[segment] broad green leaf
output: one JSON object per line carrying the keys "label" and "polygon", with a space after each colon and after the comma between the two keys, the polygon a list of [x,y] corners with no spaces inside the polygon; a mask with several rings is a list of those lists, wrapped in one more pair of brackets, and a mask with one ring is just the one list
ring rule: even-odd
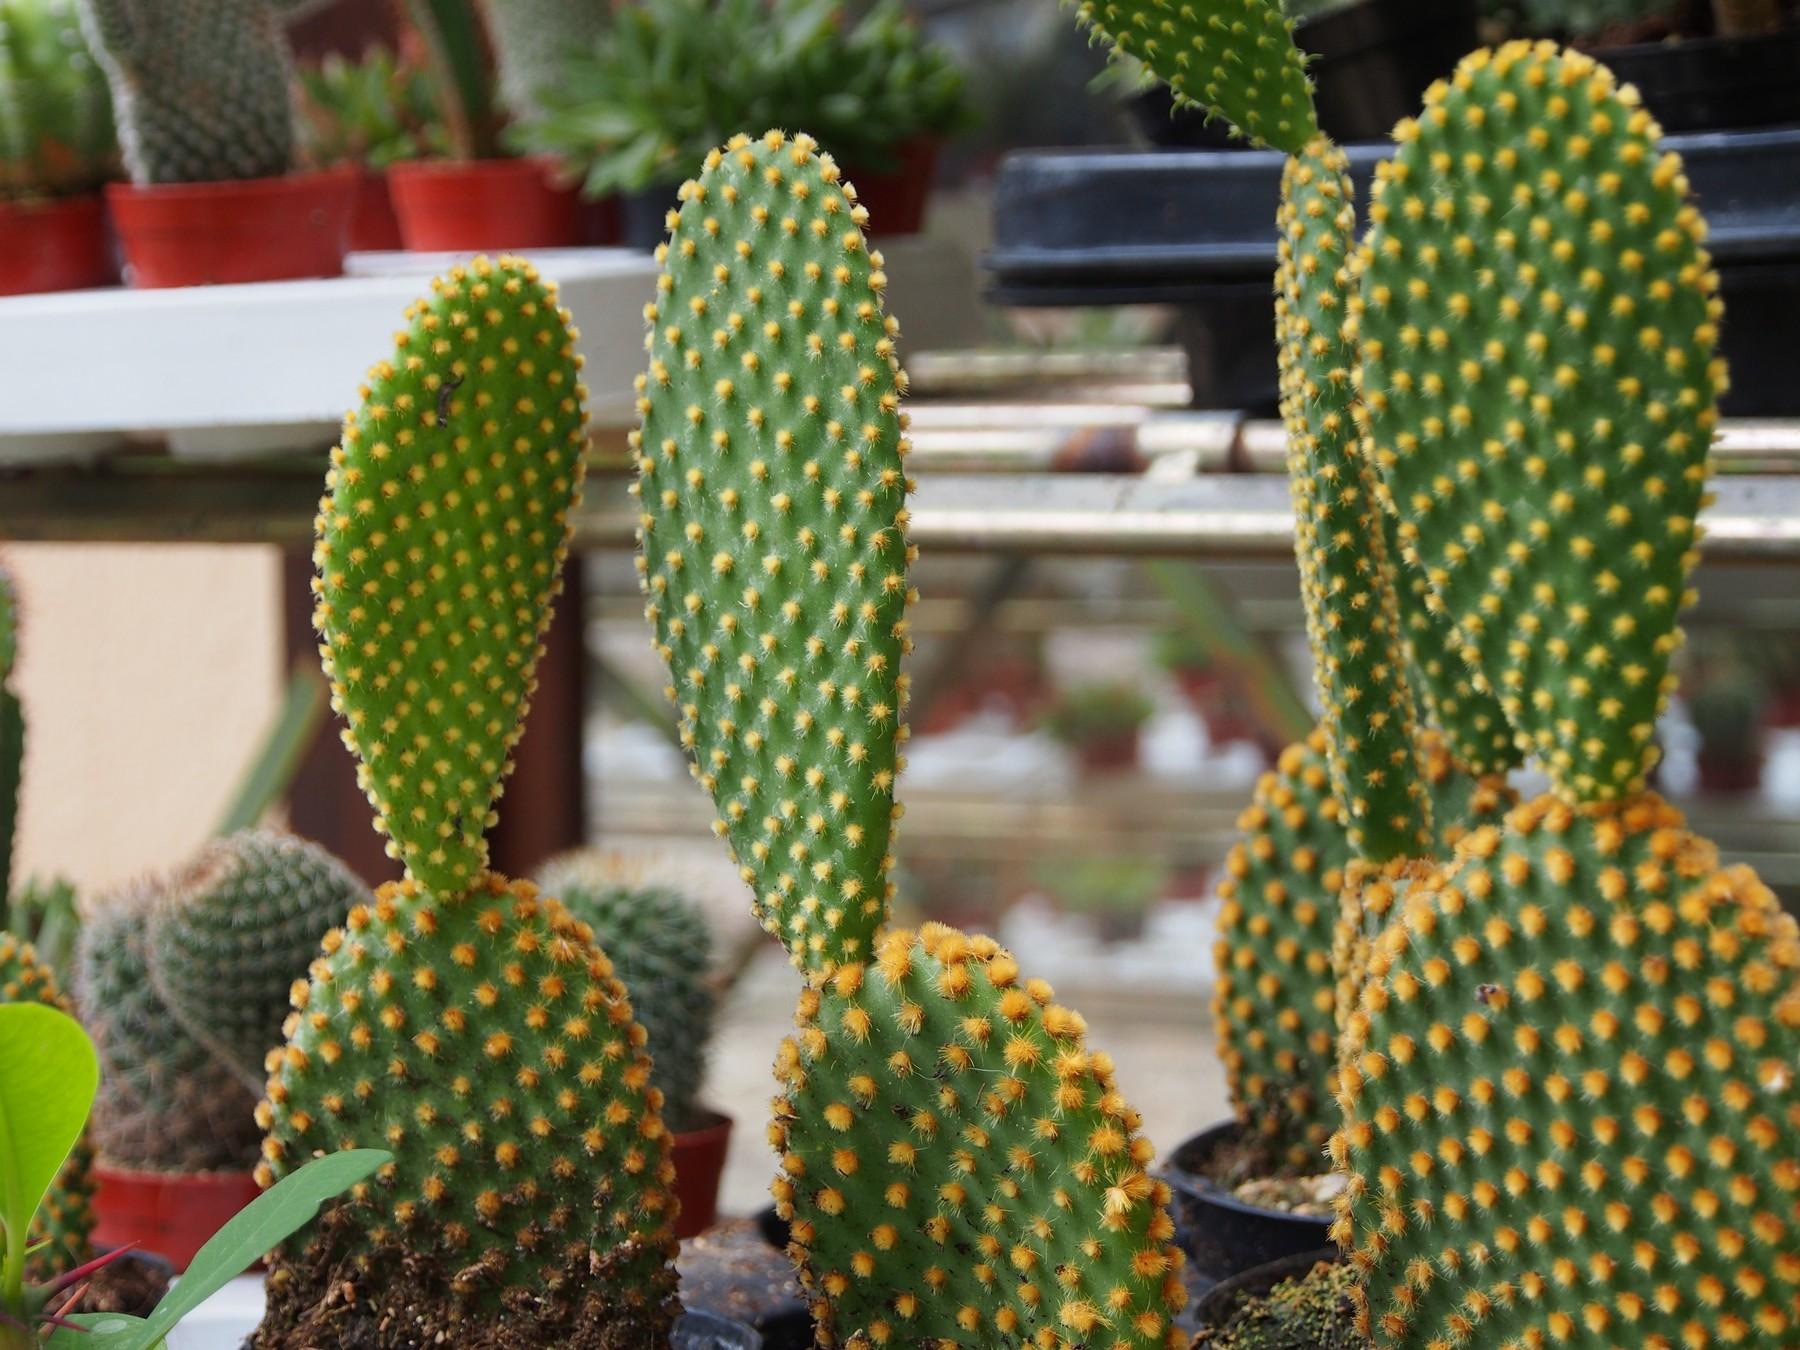
{"label": "broad green leaf", "polygon": [[[141,1334],[148,1324],[144,1319],[121,1313],[72,1314],[68,1320],[81,1330],[65,1327],[54,1328],[44,1350],[117,1350],[144,1345]],[[148,1350],[161,1350],[164,1343],[159,1341],[149,1345]]]}
{"label": "broad green leaf", "polygon": [[17,1307],[22,1290],[26,1235],[40,1202],[83,1131],[99,1082],[98,1060],[92,1042],[76,1021],[51,1007],[34,1003],[0,1004],[0,1220],[6,1235],[3,1294],[7,1306]]}

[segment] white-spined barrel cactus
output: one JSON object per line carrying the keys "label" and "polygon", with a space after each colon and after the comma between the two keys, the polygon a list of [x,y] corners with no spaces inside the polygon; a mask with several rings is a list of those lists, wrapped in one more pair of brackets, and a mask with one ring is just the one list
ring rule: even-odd
{"label": "white-spined barrel cactus", "polygon": [[530,884],[490,873],[484,841],[530,698],[582,481],[587,422],[574,333],[554,288],[525,262],[477,260],[434,282],[430,296],[410,308],[393,356],[376,365],[335,449],[317,524],[316,623],[333,698],[381,831],[408,872],[327,935],[309,980],[296,988],[286,1044],[269,1056],[263,1177],[270,1181],[325,1151],[384,1146],[395,1161],[320,1221],[275,1266],[258,1347],[553,1344],[631,1350],[664,1343],[676,1313],[670,1143],[645,1046],[624,989],[587,927]]}
{"label": "white-spined barrel cactus", "polygon": [[771,1140],[782,1162],[775,1189],[824,1345],[1175,1347],[1183,1338],[1171,1323],[1183,1297],[1164,1184],[1149,1176],[1150,1149],[1104,1055],[1084,1047],[1082,1022],[992,942],[941,927],[885,932],[906,686],[900,666],[907,638],[906,427],[894,321],[882,312],[885,273],[852,188],[807,135],[736,136],[683,188],[649,321],[649,371],[640,381],[641,568],[656,645],[668,667],[682,735],[765,926],[783,941],[805,978],[796,1034],[781,1050]]}

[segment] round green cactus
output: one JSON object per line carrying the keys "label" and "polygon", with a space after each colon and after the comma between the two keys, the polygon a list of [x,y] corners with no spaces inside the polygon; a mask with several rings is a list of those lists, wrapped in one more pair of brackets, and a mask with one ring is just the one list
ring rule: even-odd
{"label": "round green cactus", "polygon": [[538,884],[593,930],[595,943],[613,960],[614,973],[627,990],[635,1017],[647,1033],[652,1062],[652,1082],[663,1094],[663,1117],[674,1131],[696,1128],[706,1116],[697,1101],[705,1073],[717,999],[709,979],[714,941],[705,914],[677,888],[659,882],[616,855],[584,851],[555,859],[539,871]]}
{"label": "round green cactus", "polygon": [[1696,522],[1724,372],[1715,355],[1721,304],[1679,159],[1658,149],[1657,128],[1636,97],[1587,56],[1523,42],[1467,58],[1450,82],[1433,88],[1419,120],[1401,124],[1398,153],[1376,181],[1362,295],[1365,390],[1378,462],[1400,517],[1400,538],[1436,590],[1462,650],[1499,701],[1523,751],[1540,755],[1558,787],[1582,799],[1613,799],[1639,791],[1655,758],[1654,719],[1666,700],[1688,574],[1697,556]]}
{"label": "round green cactus", "polygon": [[1170,87],[1179,102],[1196,105],[1224,118],[1251,141],[1296,154],[1319,134],[1304,56],[1295,43],[1280,0],[1078,0],[1076,17],[1118,52],[1138,59]]}
{"label": "round green cactus", "polygon": [[181,1025],[251,1083],[260,1083],[268,1051],[280,1042],[292,985],[303,979],[325,931],[341,923],[352,905],[368,897],[366,888],[341,862],[316,845],[274,831],[248,830],[211,843],[171,881],[145,925],[145,953],[155,993]]}
{"label": "round green cactus", "polygon": [[1715,847],[1685,831],[1680,814],[1654,797],[1581,807],[1549,795],[1468,836],[1454,865],[1407,897],[1376,945],[1367,986],[1348,1026],[1340,1095],[1346,1121],[1332,1148],[1351,1175],[1335,1233],[1354,1254],[1366,1329],[1378,1345],[1790,1346],[1800,1325],[1800,1262],[1792,1243],[1800,1203],[1800,929],[1747,868],[1719,869]]}
{"label": "round green cactus", "polygon": [[[94,1218],[92,1205],[94,1189],[92,1148],[84,1135],[64,1163],[37,1212],[28,1239],[30,1247],[25,1269],[28,1280],[47,1282],[85,1263],[91,1256],[90,1244]],[[68,1000],[61,994],[53,970],[40,961],[34,948],[11,934],[0,932],[0,1003],[30,1001],[70,1012]]]}
{"label": "round green cactus", "polygon": [[910,1343],[956,1347],[1178,1347],[1187,1339],[1171,1323],[1185,1300],[1165,1183],[1148,1174],[1154,1147],[1138,1133],[1139,1117],[1114,1086],[1110,1058],[1084,1048],[1080,1014],[1055,1004],[1048,984],[1021,978],[1017,963],[992,940],[929,924],[920,933],[886,932],[873,965],[845,964],[802,995],[796,1037],[785,1042],[776,1067],[783,1089],[770,1130],[783,1170],[773,1189],[779,1210],[792,1224],[793,1246],[824,1343],[864,1348]]}

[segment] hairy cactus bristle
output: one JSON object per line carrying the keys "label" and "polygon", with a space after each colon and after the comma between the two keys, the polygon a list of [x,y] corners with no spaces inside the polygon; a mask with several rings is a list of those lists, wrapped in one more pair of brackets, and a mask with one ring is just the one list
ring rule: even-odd
{"label": "hairy cactus bristle", "polygon": [[1296,45],[1279,0],[1079,0],[1076,17],[1118,52],[1138,59],[1172,89],[1179,103],[1197,105],[1224,118],[1249,140],[1295,154],[1319,133],[1304,56]]}
{"label": "hairy cactus bristle", "polygon": [[1586,55],[1519,42],[1467,58],[1450,81],[1432,88],[1421,118],[1401,124],[1397,157],[1380,172],[1370,214],[1362,323],[1366,391],[1377,458],[1400,518],[1399,535],[1441,598],[1461,648],[1499,700],[1523,750],[1540,756],[1558,787],[1585,799],[1612,799],[1639,791],[1657,755],[1653,724],[1671,686],[1669,667],[1698,541],[1696,523],[1724,373],[1715,353],[1721,309],[1698,215],[1677,157],[1658,148],[1657,128],[1634,94]]}
{"label": "hairy cactus bristle", "polygon": [[698,1102],[713,1032],[716,995],[709,981],[713,943],[708,919],[683,892],[613,855],[583,851],[555,859],[541,868],[537,880],[544,892],[557,896],[574,916],[592,928],[596,944],[613,960],[614,972],[627,991],[635,1017],[647,1034],[652,1057],[652,1083],[663,1093],[663,1117],[677,1132],[698,1126],[704,1116]]}
{"label": "hairy cactus bristle", "polygon": [[759,141],[740,136],[708,157],[704,176],[684,186],[655,301],[648,306],[650,371],[639,379],[642,428],[632,434],[640,470],[642,570],[653,625],[696,776],[716,799],[724,834],[753,890],[758,918],[807,967],[865,959],[887,910],[892,822],[906,684],[898,669],[907,638],[905,419],[898,406],[906,385],[895,355],[896,324],[881,311],[886,276],[861,227],[867,213],[811,138],[771,132]]}
{"label": "hairy cactus bristle", "polygon": [[292,61],[281,17],[270,0],[79,0],[84,31],[111,89],[121,148],[133,182],[140,184],[197,182],[281,176],[293,166],[295,135],[291,101]]}
{"label": "hairy cactus bristle", "polygon": [[145,955],[156,994],[190,1035],[210,1047],[247,1082],[259,1085],[268,1051],[279,1043],[293,984],[304,977],[325,932],[342,922],[352,905],[367,898],[366,888],[341,862],[316,845],[275,831],[249,830],[213,842],[172,879],[145,923]]}
{"label": "hairy cactus bristle", "polygon": [[1357,855],[1377,862],[1420,854],[1428,845],[1432,819],[1416,756],[1417,717],[1406,673],[1405,651],[1373,470],[1361,451],[1356,402],[1357,349],[1351,266],[1356,231],[1353,197],[1344,152],[1321,138],[1287,160],[1282,182],[1276,312],[1283,417],[1287,432],[1289,477],[1296,513],[1295,550],[1334,787],[1347,815],[1345,823]]}
{"label": "hairy cactus bristle", "polygon": [[344,1270],[352,1269],[358,1336],[377,1346],[559,1344],[590,1350],[631,1350],[665,1342],[676,1314],[671,1147],[641,1025],[590,928],[533,886],[487,872],[484,834],[523,723],[582,484],[586,418],[574,332],[552,286],[524,261],[478,259],[433,282],[431,296],[410,308],[394,357],[376,366],[333,454],[315,550],[321,652],[378,824],[409,874],[350,912],[294,993],[286,1043],[267,1058],[263,1184],[330,1150],[383,1146],[395,1160],[281,1256],[256,1347],[293,1349],[343,1337]]}
{"label": "hairy cactus bristle", "polygon": [[[25,1269],[28,1280],[49,1281],[86,1262],[91,1255],[90,1244],[93,1223],[93,1151],[85,1135],[63,1164],[37,1212],[28,1236],[29,1249]],[[54,972],[40,960],[34,948],[11,934],[0,932],[0,1003],[38,1002],[68,1013],[71,1006],[58,987]]]}
{"label": "hairy cactus bristle", "polygon": [[1655,798],[1580,807],[1550,795],[1468,835],[1453,867],[1414,890],[1376,944],[1367,985],[1348,1026],[1340,1093],[1346,1121],[1332,1148],[1351,1175],[1335,1233],[1353,1253],[1376,1345],[1791,1346],[1800,1323],[1800,1265],[1792,1241],[1800,1200],[1800,929],[1746,868],[1719,869],[1715,847],[1685,831],[1679,813]]}

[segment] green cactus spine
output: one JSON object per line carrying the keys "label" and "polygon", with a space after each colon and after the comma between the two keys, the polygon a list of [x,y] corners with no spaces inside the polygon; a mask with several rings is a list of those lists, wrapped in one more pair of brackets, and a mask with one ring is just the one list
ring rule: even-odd
{"label": "green cactus spine", "polygon": [[1433,90],[1381,185],[1367,247],[1365,353],[1371,431],[1410,555],[1420,563],[1483,684],[1496,694],[1520,747],[1544,759],[1555,790],[1463,840],[1454,863],[1411,885],[1373,946],[1367,981],[1345,1027],[1335,1159],[1351,1173],[1336,1228],[1358,1267],[1364,1326],[1379,1345],[1789,1346],[1800,1326],[1800,1268],[1790,1235],[1800,1214],[1800,929],[1747,868],[1730,868],[1641,782],[1654,760],[1651,723],[1666,694],[1723,370],[1713,355],[1721,306],[1683,174],[1634,95],[1588,58],[1547,45],[1515,44],[1468,58],[1451,81]]}
{"label": "green cactus spine", "polygon": [[542,890],[558,897],[574,916],[591,927],[596,944],[613,959],[615,975],[625,987],[634,1013],[652,1046],[652,1084],[663,1093],[663,1119],[677,1132],[697,1127],[706,1115],[698,1103],[713,1031],[716,995],[709,980],[713,943],[706,917],[682,892],[616,856],[591,852],[568,855],[545,865],[537,879]]}
{"label": "green cactus spine", "polygon": [[[27,1259],[26,1274],[33,1281],[48,1281],[78,1267],[89,1259],[93,1214],[92,1149],[85,1137],[72,1151],[40,1207],[28,1240],[34,1249]],[[42,1003],[67,1013],[69,1003],[59,990],[53,971],[40,961],[33,947],[11,934],[0,932],[0,1003],[27,1001]]]}
{"label": "green cactus spine", "polygon": [[73,0],[7,0],[0,4],[0,199],[93,192],[107,178],[116,160],[116,144],[106,81],[82,38]]}
{"label": "green cactus spine", "polygon": [[86,38],[108,78],[126,167],[134,183],[142,185],[272,177],[288,173],[294,158],[295,132],[291,105],[292,61],[280,14],[270,0],[78,0]]}
{"label": "green cactus spine", "polygon": [[991,941],[939,927],[876,936],[887,916],[907,640],[905,419],[894,321],[882,313],[885,273],[863,230],[868,212],[810,136],[733,137],[683,189],[649,322],[650,371],[640,379],[639,484],[646,607],[698,778],[711,791],[758,915],[806,974],[795,1037],[783,1046],[771,1139],[783,1162],[774,1191],[825,1344],[868,1348],[885,1344],[1173,1347],[1181,1338],[1171,1321],[1183,1298],[1164,1184],[1147,1174],[1151,1151],[1103,1056],[1084,1049],[1081,1023]]}
{"label": "green cactus spine", "polygon": [[1319,134],[1305,62],[1278,0],[1078,0],[1076,17],[1117,51],[1139,59],[1172,89],[1179,103],[1198,105],[1226,119],[1237,131],[1254,142],[1297,154]]}
{"label": "green cactus spine", "polygon": [[411,307],[393,357],[377,365],[334,453],[317,525],[316,620],[326,669],[380,827],[409,871],[328,934],[309,981],[296,987],[286,1044],[270,1055],[264,1126],[265,1183],[323,1152],[375,1143],[396,1156],[359,1197],[330,1211],[276,1267],[258,1347],[334,1344],[344,1337],[343,1272],[354,1271],[356,1335],[373,1345],[563,1343],[602,1350],[628,1350],[665,1341],[675,1314],[670,1146],[641,1026],[591,931],[551,898],[487,872],[484,836],[527,709],[582,481],[586,418],[574,332],[552,286],[519,260],[478,260],[435,282],[430,297]]}

